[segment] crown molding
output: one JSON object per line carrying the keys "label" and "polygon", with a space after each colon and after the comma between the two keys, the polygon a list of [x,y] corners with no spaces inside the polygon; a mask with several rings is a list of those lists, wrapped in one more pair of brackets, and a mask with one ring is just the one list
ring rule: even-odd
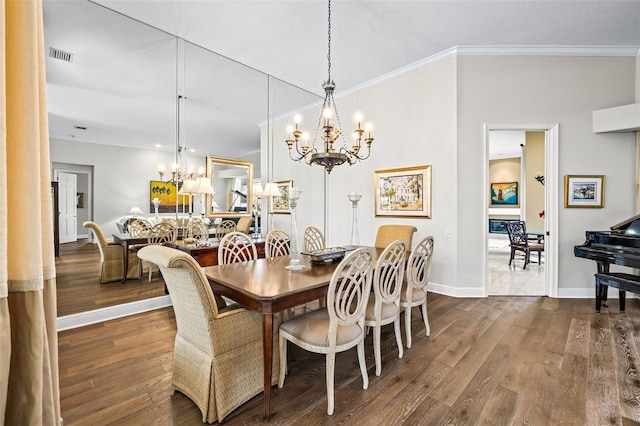
{"label": "crown molding", "polygon": [[624,56],[633,57],[640,56],[640,46],[491,46],[457,46],[453,47],[390,72],[363,83],[342,91],[334,96],[337,98],[355,93],[365,89],[370,88],[443,61],[461,56],[595,56],[607,57],[616,56]]}

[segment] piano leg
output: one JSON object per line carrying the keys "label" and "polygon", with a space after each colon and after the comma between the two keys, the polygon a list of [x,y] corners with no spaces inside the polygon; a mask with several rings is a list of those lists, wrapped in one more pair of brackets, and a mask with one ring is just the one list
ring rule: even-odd
{"label": "piano leg", "polygon": [[600,282],[599,278],[596,278],[595,285],[595,307],[596,313],[600,313],[601,309],[602,293],[602,288],[607,286],[600,284]]}
{"label": "piano leg", "polygon": [[[608,307],[608,302],[607,304],[608,296],[608,286],[604,285],[600,285],[600,295],[603,307]],[[607,274],[610,272],[610,267],[609,263],[602,262],[596,261],[598,273]],[[600,312],[598,308],[596,312]]]}

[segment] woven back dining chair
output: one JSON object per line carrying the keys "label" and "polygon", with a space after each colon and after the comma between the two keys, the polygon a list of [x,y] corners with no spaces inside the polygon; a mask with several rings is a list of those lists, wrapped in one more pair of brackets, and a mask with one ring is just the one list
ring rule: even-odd
{"label": "woven back dining chair", "polygon": [[389,245],[392,242],[396,240],[402,240],[405,244],[407,250],[411,250],[413,234],[417,231],[417,227],[410,225],[405,225],[387,224],[385,225],[380,225],[378,229],[374,246],[383,249]]}

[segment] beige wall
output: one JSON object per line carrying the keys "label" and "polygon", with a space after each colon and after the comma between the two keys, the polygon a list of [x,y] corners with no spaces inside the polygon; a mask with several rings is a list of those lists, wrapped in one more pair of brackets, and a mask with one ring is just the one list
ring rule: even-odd
{"label": "beige wall", "polygon": [[545,132],[526,132],[525,157],[525,181],[522,192],[526,198],[525,205],[525,215],[526,225],[528,230],[532,230],[541,231],[545,229],[544,224],[544,218],[540,218],[539,213],[545,209],[545,188],[534,178],[539,171],[544,176],[545,168]]}

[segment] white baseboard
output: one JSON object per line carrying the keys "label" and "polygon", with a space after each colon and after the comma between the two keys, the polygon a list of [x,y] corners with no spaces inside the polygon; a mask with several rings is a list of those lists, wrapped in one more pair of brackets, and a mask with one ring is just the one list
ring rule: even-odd
{"label": "white baseboard", "polygon": [[469,287],[461,288],[455,287],[429,282],[428,287],[428,291],[448,296],[455,297],[485,297],[484,289],[476,287]]}
{"label": "white baseboard", "polygon": [[58,331],[66,330],[106,321],[127,316],[167,307],[172,305],[169,295],[152,298],[128,303],[127,303],[80,313],[63,316],[57,318],[57,327]]}

